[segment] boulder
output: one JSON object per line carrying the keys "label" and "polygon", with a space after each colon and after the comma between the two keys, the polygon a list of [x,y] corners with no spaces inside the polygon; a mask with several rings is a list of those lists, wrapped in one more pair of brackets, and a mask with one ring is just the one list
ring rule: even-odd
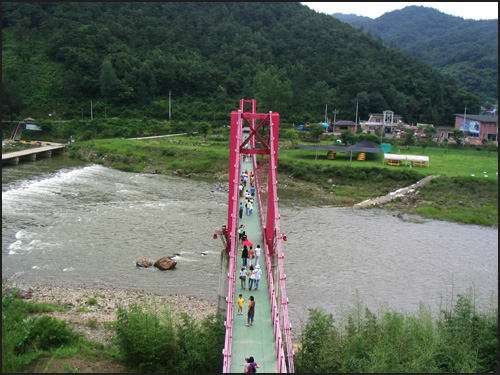
{"label": "boulder", "polygon": [[153,265],[161,270],[167,270],[175,268],[177,262],[176,262],[169,257],[163,257],[159,259]]}
{"label": "boulder", "polygon": [[154,264],[153,263],[152,261],[148,259],[143,257],[136,260],[136,266],[141,267],[150,267]]}

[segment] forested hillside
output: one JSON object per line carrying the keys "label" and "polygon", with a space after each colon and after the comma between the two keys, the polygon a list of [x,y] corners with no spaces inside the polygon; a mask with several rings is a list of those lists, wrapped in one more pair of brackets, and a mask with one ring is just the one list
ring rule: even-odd
{"label": "forested hillside", "polygon": [[480,102],[478,97],[457,88],[456,82],[406,53],[388,47],[364,33],[328,15],[316,13],[300,3],[172,2],[117,3],[113,2],[65,2],[61,3],[33,2],[2,2],[2,47],[3,117],[47,116],[51,112],[56,118],[71,119],[88,118],[91,100],[95,116],[140,117],[167,119],[169,114],[169,90],[172,98],[172,119],[202,121],[227,122],[231,111],[236,109],[240,98],[258,99],[258,112],[272,110],[280,113],[284,123],[324,120],[325,103],[329,110],[338,109],[337,119],[355,120],[355,103],[359,101],[359,118],[366,119],[369,112],[380,112],[390,108],[410,123],[421,122],[439,125],[452,125],[455,113],[462,112],[466,102],[469,114],[479,111]]}
{"label": "forested hillside", "polygon": [[375,19],[337,13],[332,16],[357,28],[361,28],[376,38],[380,37],[385,44],[398,47],[425,62],[439,69],[445,74],[456,79],[457,83],[462,89],[474,93],[480,97],[483,103],[488,101],[493,104],[498,103],[498,20],[472,20],[448,15],[432,8],[421,6],[408,6],[403,9],[389,12]]}

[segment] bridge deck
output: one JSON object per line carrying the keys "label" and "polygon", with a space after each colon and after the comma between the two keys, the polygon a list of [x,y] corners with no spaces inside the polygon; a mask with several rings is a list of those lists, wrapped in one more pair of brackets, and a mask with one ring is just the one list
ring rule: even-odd
{"label": "bridge deck", "polygon": [[30,149],[23,150],[11,152],[3,154],[2,155],[2,160],[6,160],[14,158],[20,157],[42,153],[49,151],[60,150],[64,148],[66,146],[63,144],[55,143],[51,143],[50,145],[38,147]]}
{"label": "bridge deck", "polygon": [[[259,262],[262,272],[262,276],[258,290],[248,290],[248,276],[245,291],[241,287],[239,275],[242,265],[241,251],[238,252],[237,259],[235,291],[235,302],[241,293],[245,301],[242,315],[237,315],[237,304],[234,310],[234,317],[232,346],[231,373],[243,372],[246,357],[253,356],[259,367],[258,372],[269,373],[278,373],[278,364],[271,312],[271,307],[264,250],[262,250]],[[244,211],[243,218],[239,220],[239,225],[243,224],[249,241],[253,243],[255,249],[258,243],[264,249],[257,199],[254,199],[254,206],[252,215],[247,216]],[[254,296],[256,306],[253,326],[247,327],[247,313],[250,296]],[[242,162],[241,167],[242,172],[248,169],[248,173],[253,172],[253,162]],[[249,181],[246,188],[250,191]],[[249,266],[247,263],[247,271]]]}

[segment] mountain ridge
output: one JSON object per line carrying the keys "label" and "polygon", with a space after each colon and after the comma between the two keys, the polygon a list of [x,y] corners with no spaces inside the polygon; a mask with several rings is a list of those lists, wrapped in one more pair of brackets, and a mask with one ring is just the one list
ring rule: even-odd
{"label": "mountain ridge", "polygon": [[408,6],[402,9],[391,11],[375,19],[336,13],[332,16],[381,40],[388,45],[404,50],[428,64],[437,68],[445,74],[457,80],[460,87],[479,96],[483,102],[490,101],[498,103],[498,20],[472,20],[450,15],[433,8],[422,6]]}

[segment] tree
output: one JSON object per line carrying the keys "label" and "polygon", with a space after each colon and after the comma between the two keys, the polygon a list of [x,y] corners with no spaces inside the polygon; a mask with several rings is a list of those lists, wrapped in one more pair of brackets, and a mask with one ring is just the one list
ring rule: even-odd
{"label": "tree", "polygon": [[255,77],[255,97],[259,105],[260,110],[278,112],[285,112],[291,105],[293,94],[291,88],[291,83],[289,79],[282,80],[277,73],[273,73],[269,68],[268,70],[258,72]]}
{"label": "tree", "polygon": [[490,156],[491,152],[492,151],[497,150],[498,152],[498,148],[495,143],[495,142],[490,139],[483,138],[482,142],[486,147],[487,152],[488,150],[488,157]]}
{"label": "tree", "polygon": [[10,115],[10,120],[12,121],[14,115],[19,115],[26,106],[26,104],[24,100],[24,96],[18,83],[10,79],[4,79],[2,85],[2,109],[3,113]]}
{"label": "tree", "polygon": [[102,64],[101,71],[99,79],[101,92],[106,100],[111,97],[115,95],[118,84],[118,80],[114,69],[109,59],[105,59]]}
{"label": "tree", "polygon": [[353,145],[356,140],[356,136],[349,130],[345,130],[341,133],[340,138],[343,144],[348,145]]}
{"label": "tree", "polygon": [[437,130],[434,126],[430,125],[426,125],[424,126],[420,125],[418,128],[420,131],[424,133],[429,140],[433,140],[432,139]]}
{"label": "tree", "polygon": [[324,134],[325,130],[324,131],[324,126],[319,124],[314,124],[310,126],[310,134],[313,139],[319,140],[322,135]]}
{"label": "tree", "polygon": [[284,133],[284,138],[290,141],[293,147],[294,146],[296,145],[299,138],[299,137],[296,131],[292,129],[286,129]]}
{"label": "tree", "polygon": [[206,137],[209,132],[210,128],[210,124],[204,121],[200,122],[199,122],[196,127],[198,132],[204,136],[202,137]]}
{"label": "tree", "polygon": [[458,129],[453,129],[452,133],[452,137],[455,141],[457,145],[459,147],[464,144],[465,133],[462,130]]}
{"label": "tree", "polygon": [[409,130],[405,133],[405,137],[404,142],[403,144],[407,146],[407,148],[411,145],[415,144],[414,133],[414,131],[413,130]]}

